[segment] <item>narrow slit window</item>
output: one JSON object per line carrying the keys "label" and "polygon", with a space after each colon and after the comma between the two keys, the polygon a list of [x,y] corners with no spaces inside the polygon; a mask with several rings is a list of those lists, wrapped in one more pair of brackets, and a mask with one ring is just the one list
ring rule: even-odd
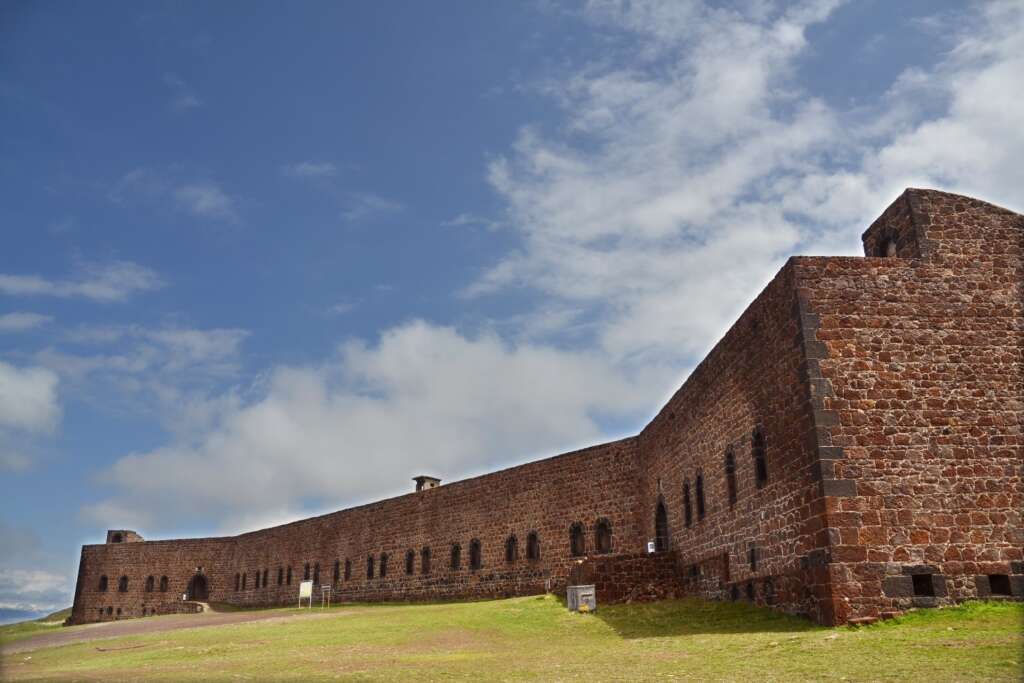
{"label": "narrow slit window", "polygon": [[406,575],[412,575],[415,570],[415,553],[412,549],[408,549],[406,553],[405,560],[405,571]]}
{"label": "narrow slit window", "polygon": [[366,566],[366,578],[371,580],[374,576],[374,567],[375,561],[373,556],[368,556]]}
{"label": "narrow slit window", "polygon": [[585,554],[585,536],[582,523],[577,522],[570,526],[570,554],[575,557],[582,556]]}
{"label": "narrow slit window", "polygon": [[528,560],[538,560],[540,557],[540,548],[539,537],[536,531],[533,531],[528,534],[527,543],[526,556]]}
{"label": "narrow slit window", "polygon": [[102,575],[99,580],[98,589],[101,592],[106,592],[108,589],[108,578],[106,575]]}
{"label": "narrow slit window", "polygon": [[461,547],[457,544],[453,544],[451,549],[451,553],[450,566],[452,570],[459,570],[461,567]]}
{"label": "narrow slit window", "polygon": [[479,540],[473,539],[470,544],[470,568],[474,571],[479,570],[482,566],[482,557],[481,544]]}
{"label": "narrow slit window", "polygon": [[518,559],[518,542],[515,535],[511,535],[506,539],[505,546],[505,559],[506,563],[511,564],[515,563]]}
{"label": "narrow slit window", "polygon": [[704,489],[704,482],[702,473],[698,473],[696,477],[695,484],[697,514],[698,522],[704,519],[706,515],[706,507]]}
{"label": "narrow slit window", "polygon": [[595,549],[597,553],[606,554],[612,552],[612,531],[610,522],[607,519],[603,518],[597,521],[595,528]]}
{"label": "narrow slit window", "polygon": [[726,453],[724,466],[726,478],[729,506],[733,506],[737,500],[737,490],[735,457],[731,447]]}
{"label": "narrow slit window", "polygon": [[752,431],[752,451],[755,469],[755,474],[756,484],[758,488],[764,487],[768,480],[766,441],[763,428],[759,426]]}
{"label": "narrow slit window", "polygon": [[683,492],[684,522],[684,526],[688,528],[692,526],[693,518],[690,484],[688,480],[684,481]]}
{"label": "narrow slit window", "polygon": [[662,552],[669,550],[669,530],[667,510],[663,500],[659,499],[656,508],[655,531],[655,551]]}
{"label": "narrow slit window", "polygon": [[431,551],[429,547],[424,547],[421,551],[421,574],[426,575],[430,573],[431,561]]}

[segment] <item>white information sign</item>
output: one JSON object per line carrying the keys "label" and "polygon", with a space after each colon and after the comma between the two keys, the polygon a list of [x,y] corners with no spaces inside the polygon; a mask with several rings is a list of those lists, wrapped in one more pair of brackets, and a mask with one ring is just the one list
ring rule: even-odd
{"label": "white information sign", "polygon": [[308,599],[311,607],[312,602],[313,582],[311,581],[303,581],[300,583],[299,598],[299,604],[300,608],[302,599]]}

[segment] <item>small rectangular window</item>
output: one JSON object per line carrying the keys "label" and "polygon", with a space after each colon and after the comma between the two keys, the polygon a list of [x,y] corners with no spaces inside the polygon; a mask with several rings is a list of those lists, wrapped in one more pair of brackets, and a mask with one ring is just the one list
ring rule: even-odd
{"label": "small rectangular window", "polygon": [[935,595],[933,576],[932,574],[912,574],[914,597],[934,597]]}
{"label": "small rectangular window", "polygon": [[989,576],[990,594],[995,595],[1010,596],[1012,593],[1009,576],[1005,574],[994,574]]}

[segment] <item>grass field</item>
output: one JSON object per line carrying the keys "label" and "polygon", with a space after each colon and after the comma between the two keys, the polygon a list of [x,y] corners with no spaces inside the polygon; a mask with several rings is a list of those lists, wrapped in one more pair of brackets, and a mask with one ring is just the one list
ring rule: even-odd
{"label": "grass field", "polygon": [[67,608],[35,620],[19,622],[0,626],[0,642],[10,642],[41,633],[49,632],[61,626],[64,620],[70,616],[71,608]]}
{"label": "grass field", "polygon": [[686,600],[639,605],[606,606],[589,615],[568,613],[561,602],[550,596],[471,603],[414,605],[342,606],[323,611],[275,610],[273,619],[236,625],[189,629],[70,645],[5,656],[2,663],[5,680],[299,681],[570,680],[632,681],[663,680],[720,681],[1021,681],[1024,670],[1024,604],[974,603],[955,608],[921,611],[868,627],[830,629],[747,605]]}

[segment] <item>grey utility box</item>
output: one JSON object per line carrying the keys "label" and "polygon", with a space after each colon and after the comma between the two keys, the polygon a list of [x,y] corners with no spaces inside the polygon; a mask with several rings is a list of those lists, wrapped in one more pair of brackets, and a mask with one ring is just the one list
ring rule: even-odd
{"label": "grey utility box", "polygon": [[567,606],[570,611],[578,611],[591,612],[595,611],[597,606],[596,595],[596,589],[594,585],[567,586]]}

